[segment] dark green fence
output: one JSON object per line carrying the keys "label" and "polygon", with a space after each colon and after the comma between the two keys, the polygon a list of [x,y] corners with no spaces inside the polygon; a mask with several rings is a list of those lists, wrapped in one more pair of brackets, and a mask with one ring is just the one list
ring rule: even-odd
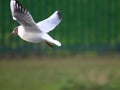
{"label": "dark green fence", "polygon": [[120,0],[19,0],[30,12],[32,15],[35,21],[37,22],[44,19],[48,17],[56,10],[61,10],[63,15],[63,19],[61,23],[54,31],[50,32],[50,35],[61,42],[62,43],[62,47],[60,48],[55,46],[54,50],[50,48],[46,45],[42,43],[38,44],[33,44],[26,42],[22,40],[17,36],[13,37],[9,37],[9,33],[12,32],[13,28],[18,25],[20,25],[18,23],[12,20],[9,3],[10,3],[10,0],[1,0],[0,3],[0,53],[17,53],[15,52],[24,53],[34,52],[41,53],[53,53],[60,52],[58,53],[68,52],[72,52],[76,53],[90,51],[94,51],[103,53],[104,52],[120,51]]}

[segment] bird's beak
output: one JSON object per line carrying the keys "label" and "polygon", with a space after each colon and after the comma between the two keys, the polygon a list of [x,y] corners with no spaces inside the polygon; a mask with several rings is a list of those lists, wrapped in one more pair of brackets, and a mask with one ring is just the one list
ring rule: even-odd
{"label": "bird's beak", "polygon": [[15,35],[12,33],[14,32],[10,33],[10,37],[11,36]]}

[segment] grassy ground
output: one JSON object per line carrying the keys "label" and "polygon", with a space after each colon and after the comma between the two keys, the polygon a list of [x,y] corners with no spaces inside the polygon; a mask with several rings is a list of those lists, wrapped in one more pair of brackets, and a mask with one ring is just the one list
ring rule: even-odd
{"label": "grassy ground", "polygon": [[94,58],[88,58],[74,57],[71,57],[67,58],[47,58],[35,59],[35,60],[32,58],[25,59],[7,60],[1,60],[0,63],[0,90],[120,90],[120,62],[119,58],[112,58],[106,57],[108,58],[102,57],[103,58],[98,57]]}

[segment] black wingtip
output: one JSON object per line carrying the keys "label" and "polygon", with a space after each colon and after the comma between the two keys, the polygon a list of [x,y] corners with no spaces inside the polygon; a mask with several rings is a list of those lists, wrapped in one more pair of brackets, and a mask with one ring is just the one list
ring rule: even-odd
{"label": "black wingtip", "polygon": [[17,12],[20,12],[26,14],[28,13],[26,8],[24,8],[22,4],[17,0],[13,0],[17,2],[15,2],[15,7],[14,8],[16,9],[13,9]]}
{"label": "black wingtip", "polygon": [[57,12],[59,19],[62,19],[62,15],[61,11],[59,11]]}

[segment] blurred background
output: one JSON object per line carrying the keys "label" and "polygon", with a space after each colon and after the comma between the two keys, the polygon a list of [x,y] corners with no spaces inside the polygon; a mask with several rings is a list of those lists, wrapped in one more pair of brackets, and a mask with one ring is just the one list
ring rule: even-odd
{"label": "blurred background", "polygon": [[120,1],[118,0],[75,0],[77,1],[71,0],[67,1],[59,0],[40,0],[42,1],[36,0],[19,0],[23,5],[25,7],[29,10],[32,15],[35,21],[38,22],[48,17],[53,14],[56,10],[60,10],[62,12],[63,18],[63,19],[59,26],[56,27],[55,30],[49,33],[52,37],[58,40],[62,43],[62,48],[56,47],[53,49],[50,48],[46,45],[42,43],[38,44],[33,44],[26,42],[22,40],[17,36],[13,37],[9,37],[9,35],[15,27],[19,25],[16,21],[13,20],[11,15],[10,8],[9,4],[10,0],[1,0],[0,3],[0,32],[0,53],[22,53],[30,53],[31,50],[34,54],[43,54],[70,53],[75,53],[94,52],[100,54],[114,52],[118,52],[119,54],[120,48],[120,27],[119,23],[120,19],[120,10],[119,12],[120,7],[120,5],[119,7]]}
{"label": "blurred background", "polygon": [[52,37],[58,40],[62,43],[62,47],[58,47],[50,48],[45,43],[34,44],[24,41],[17,36],[10,37],[9,35],[15,27],[19,25],[17,22],[12,19],[10,8],[10,0],[1,0],[0,3],[0,90],[36,90],[95,90],[120,90],[120,62],[119,58],[120,52],[120,0],[17,0],[22,3],[32,15],[35,21],[38,22],[45,19],[51,15],[57,10],[61,10],[63,18],[61,23],[54,30],[49,33]]}

